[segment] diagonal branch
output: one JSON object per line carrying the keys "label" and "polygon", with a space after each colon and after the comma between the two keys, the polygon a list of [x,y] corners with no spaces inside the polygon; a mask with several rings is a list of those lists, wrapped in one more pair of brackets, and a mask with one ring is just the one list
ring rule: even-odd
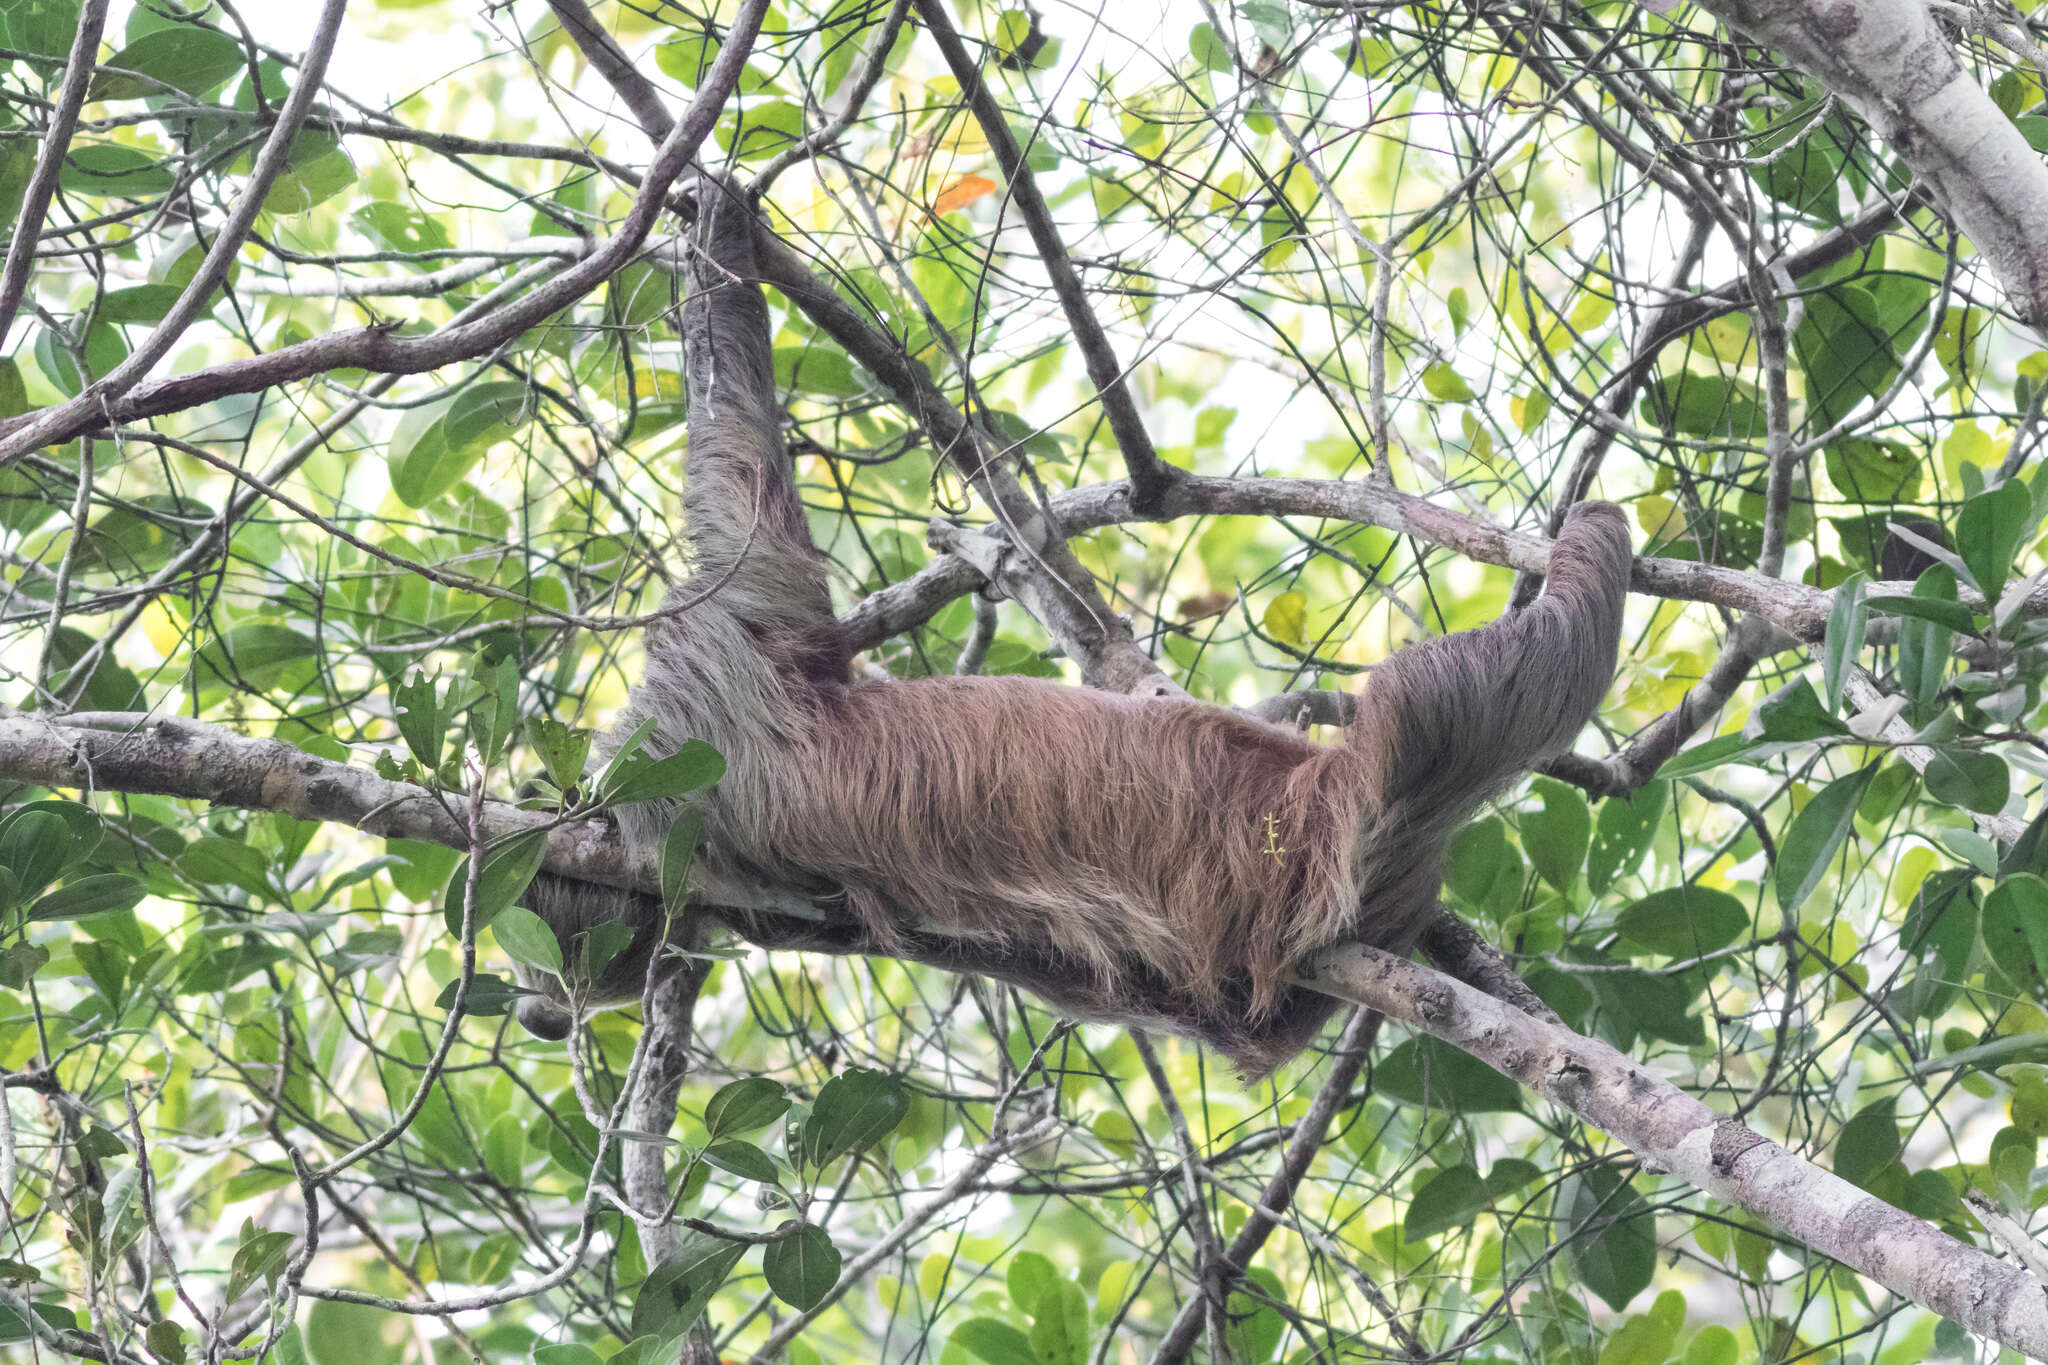
{"label": "diagonal branch", "polygon": [[38,158],[22,202],[4,264],[0,269],[0,345],[4,343],[25,293],[45,217],[88,90],[109,5],[109,0],[87,0],[81,12],[53,115],[38,152]]}
{"label": "diagonal branch", "polygon": [[69,402],[0,423],[0,465],[40,446],[62,442],[103,423],[123,423],[182,410],[234,394],[251,393],[339,368],[356,367],[383,374],[421,374],[490,352],[597,288],[634,258],[666,208],[666,191],[691,163],[731,94],[760,27],[767,0],[749,0],[742,7],[685,117],[662,143],[618,232],[590,255],[523,298],[477,321],[449,325],[423,337],[399,337],[384,325],[352,329],[183,375],[137,385],[124,395],[84,405],[93,388]]}
{"label": "diagonal branch", "polygon": [[2036,1358],[2048,1358],[2048,1299],[2040,1282],[1810,1163],[1736,1120],[1724,1117],[1608,1045],[1532,1017],[1422,966],[1361,945],[1345,945],[1325,951],[1299,970],[1301,984],[1382,1012],[1465,1052],[1624,1142],[1651,1171],[1671,1173],[1716,1198],[1761,1216],[1788,1235],[1976,1333]]}
{"label": "diagonal branch", "polygon": [[1090,303],[1059,235],[1051,213],[1004,114],[946,12],[943,0],[914,0],[919,16],[933,35],[1003,173],[1079,347],[1130,476],[1132,509],[1141,516],[1152,516],[1178,471],[1162,462],[1137,409],[1123,366]]}
{"label": "diagonal branch", "polygon": [[559,23],[590,64],[620,97],[645,133],[659,144],[672,131],[673,121],[660,94],[603,27],[582,0],[546,0]]}

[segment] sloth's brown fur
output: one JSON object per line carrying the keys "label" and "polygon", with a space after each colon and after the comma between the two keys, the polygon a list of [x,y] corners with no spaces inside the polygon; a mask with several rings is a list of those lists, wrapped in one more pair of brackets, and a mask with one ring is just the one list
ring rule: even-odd
{"label": "sloth's brown fur", "polygon": [[[654,717],[653,753],[702,738],[727,756],[700,856],[721,873],[809,896],[838,911],[838,925],[747,915],[734,926],[768,944],[883,953],[1000,976],[1079,1016],[1169,1029],[1209,1041],[1251,1075],[1269,1071],[1313,1039],[1333,1004],[1288,982],[1290,963],[1341,939],[1405,950],[1433,908],[1446,840],[1477,803],[1536,760],[1565,748],[1598,706],[1612,673],[1631,558],[1625,519],[1611,504],[1575,507],[1555,546],[1544,596],[1491,626],[1405,649],[1374,670],[1345,745],[1312,744],[1227,710],[1181,701],[1139,700],[1010,676],[853,684],[827,592],[826,563],[811,542],[779,434],[766,309],[754,280],[754,226],[746,206],[708,181],[684,319],[691,385],[685,513],[697,563],[675,600],[706,599],[648,631],[646,675],[620,731]],[[565,939],[605,914],[652,920],[652,902],[544,879],[528,901]],[[645,931],[584,999],[637,995],[654,939]],[[521,1016],[535,1031],[558,1037],[569,1025],[558,984],[532,982]],[[650,803],[618,812],[626,838],[656,843],[674,813]]]}

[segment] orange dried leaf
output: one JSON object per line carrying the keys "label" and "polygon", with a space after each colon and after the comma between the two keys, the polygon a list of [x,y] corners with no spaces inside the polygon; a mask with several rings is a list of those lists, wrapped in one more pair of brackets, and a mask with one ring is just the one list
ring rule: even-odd
{"label": "orange dried leaf", "polygon": [[998,185],[989,178],[976,174],[966,174],[940,193],[933,203],[933,213],[935,217],[944,215],[966,206],[996,190]]}

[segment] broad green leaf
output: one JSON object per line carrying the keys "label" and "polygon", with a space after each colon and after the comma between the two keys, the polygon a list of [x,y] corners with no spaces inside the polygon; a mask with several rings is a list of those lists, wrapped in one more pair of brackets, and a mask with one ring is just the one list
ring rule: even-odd
{"label": "broad green leaf", "polygon": [[679,811],[664,838],[661,856],[660,879],[663,902],[679,913],[685,905],[690,872],[694,861],[696,850],[703,837],[704,811],[697,806],[689,806]]}
{"label": "broad green leaf", "polygon": [[416,672],[411,679],[392,688],[391,693],[395,721],[410,752],[424,770],[431,771],[439,766],[446,731],[442,719],[438,690],[433,677]]}
{"label": "broad green leaf", "polygon": [[1006,1289],[1013,1304],[1027,1313],[1046,1293],[1060,1276],[1048,1257],[1033,1251],[1019,1251],[1011,1257],[1005,1272]]}
{"label": "broad green leaf", "polygon": [[157,158],[139,148],[124,143],[73,144],[58,174],[58,187],[72,193],[101,198],[145,198],[170,192],[176,183],[172,171]]}
{"label": "broad green leaf", "polygon": [[1538,776],[1531,783],[1532,792],[1541,803],[1539,810],[1523,809],[1517,820],[1524,851],[1541,876],[1558,890],[1569,892],[1587,852],[1592,830],[1592,820],[1583,795],[1576,789],[1553,779]]}
{"label": "broad green leaf", "polygon": [[1978,621],[1972,611],[1958,602],[1892,594],[1871,594],[1864,600],[1868,610],[1904,616],[1940,625],[1959,633],[1975,633]]}
{"label": "broad green leaf", "polygon": [[1047,1287],[1030,1309],[1033,1321],[1027,1337],[1040,1365],[1090,1365],[1091,1332],[1087,1302],[1078,1285],[1062,1276]]}
{"label": "broad green leaf", "polygon": [[769,1288],[783,1301],[803,1313],[815,1308],[837,1284],[841,1269],[841,1255],[824,1228],[804,1222],[795,1233],[770,1242],[764,1247],[763,1272]]}
{"label": "broad green leaf", "polygon": [[783,151],[804,135],[805,123],[802,108],[789,100],[773,100],[763,103],[756,103],[718,124],[715,133],[720,148],[747,161],[765,160]]}
{"label": "broad green leaf", "polygon": [[1793,820],[1781,843],[1774,876],[1781,914],[1791,919],[1826,873],[1832,861],[1852,833],[1856,808],[1878,768],[1873,764],[1835,781],[1814,796]]}
{"label": "broad green leaf", "polygon": [[1288,1322],[1279,1310],[1292,1304],[1292,1297],[1274,1272],[1264,1267],[1253,1267],[1246,1272],[1240,1287],[1230,1292],[1225,1305],[1225,1344],[1232,1360],[1254,1365],[1271,1360],[1275,1350],[1286,1333]]}
{"label": "broad green leaf", "polygon": [[147,892],[145,885],[135,878],[123,873],[105,873],[70,879],[64,886],[41,897],[29,909],[27,917],[30,922],[44,922],[74,920],[110,911],[133,908]]}
{"label": "broad green leaf", "polygon": [[1675,958],[1692,958],[1735,943],[1749,928],[1750,916],[1741,902],[1729,893],[1688,884],[1658,891],[1632,904],[1617,917],[1615,928],[1627,938],[1657,954]]}
{"label": "broad green leaf", "polygon": [[1914,499],[1919,493],[1922,475],[1921,459],[1911,448],[1899,442],[1874,440],[1861,437],[1842,437],[1824,448],[1824,464],[1830,481],[1847,501],[1888,505]]}
{"label": "broad green leaf", "polygon": [[5,866],[13,875],[17,897],[24,899],[35,896],[59,876],[72,856],[71,833],[65,821],[50,811],[37,810],[24,813],[0,826],[0,866]]}
{"label": "broad green leaf", "polygon": [[802,1126],[799,1147],[802,1162],[816,1170],[841,1156],[865,1150],[892,1131],[909,1111],[909,1094],[900,1081],[885,1072],[856,1067],[831,1078],[822,1088]]}
{"label": "broad green leaf", "polygon": [[1474,401],[1477,395],[1464,378],[1446,362],[1439,361],[1425,368],[1422,379],[1425,390],[1433,397],[1441,401],[1461,403]]}
{"label": "broad green leaf", "polygon": [[729,1140],[711,1144],[702,1154],[703,1160],[719,1169],[748,1180],[767,1185],[779,1185],[782,1174],[771,1155],[755,1144],[741,1140]]}
{"label": "broad green leaf", "polygon": [[[478,883],[474,913],[474,926],[479,932],[503,910],[521,899],[538,872],[546,852],[546,836],[539,830],[525,830],[493,845],[487,850]],[[452,937],[460,935],[465,900],[468,894],[469,858],[465,855],[456,865],[448,880],[444,902],[444,919]]]}
{"label": "broad green leaf", "polygon": [[1473,1166],[1461,1164],[1436,1171],[1412,1195],[1403,1224],[1403,1241],[1412,1243],[1470,1223],[1479,1212],[1490,1206],[1492,1198],[1485,1182]]}
{"label": "broad green leaf", "polygon": [[996,1318],[971,1318],[953,1330],[949,1344],[960,1349],[985,1365],[1041,1365],[1025,1332]]}
{"label": "broad green leaf", "polygon": [[527,1157],[526,1118],[520,1114],[508,1112],[497,1116],[486,1131],[483,1144],[484,1164],[493,1176],[508,1187],[517,1188],[521,1186]]}
{"label": "broad green leaf", "polygon": [[88,98],[100,100],[129,100],[175,92],[196,97],[211,93],[245,68],[247,59],[241,43],[224,33],[197,24],[169,25],[141,36],[102,62],[92,81]]}
{"label": "broad green leaf", "polygon": [[1657,1243],[1655,1220],[1641,1196],[1623,1183],[1623,1177],[1609,1166],[1592,1166],[1567,1178],[1557,1198],[1561,1236],[1580,1283],[1617,1312],[1624,1310],[1631,1299],[1650,1284],[1656,1267]]}
{"label": "broad green leaf", "polygon": [[1900,1156],[1903,1146],[1896,1119],[1894,1099],[1887,1097],[1864,1108],[1844,1126],[1836,1141],[1832,1164],[1836,1175],[1862,1188]]}
{"label": "broad green leaf", "polygon": [[1471,1056],[1435,1039],[1422,1036],[1397,1046],[1376,1069],[1376,1088],[1390,1098],[1452,1113],[1519,1112],[1522,1107],[1522,1087]]}
{"label": "broad green leaf", "polygon": [[653,1336],[667,1342],[681,1337],[708,1308],[711,1298],[744,1253],[746,1244],[696,1232],[686,1233],[683,1247],[676,1255],[661,1262],[650,1271],[635,1297],[630,1327],[634,1337]]}
{"label": "broad green leaf", "polygon": [[1630,873],[1651,844],[1664,810],[1669,783],[1654,780],[1627,797],[1611,797],[1600,804],[1586,861],[1587,888],[1594,896],[1603,895],[1618,877]]}
{"label": "broad green leaf", "polygon": [[602,800],[609,805],[677,797],[715,784],[723,776],[725,761],[715,748],[699,740],[686,740],[674,753],[654,759],[640,751],[612,770],[608,770],[598,792]]}
{"label": "broad green leaf", "polygon": [[[1951,630],[1930,620],[1909,617],[1902,620],[1898,638],[1895,674],[1909,698],[1916,702],[1929,703],[1938,695],[1945,682],[1951,658]],[[1936,566],[1924,572],[1917,581],[1912,595],[1916,601],[1954,603],[1956,599],[1955,575],[1945,567]]]}
{"label": "broad green leaf", "polygon": [[767,1077],[744,1077],[722,1086],[706,1105],[703,1117],[704,1125],[712,1141],[758,1130],[776,1122],[791,1106],[790,1098],[781,1083]]}
{"label": "broad green leaf", "polygon": [[2015,479],[1968,499],[1958,513],[1956,523],[1956,548],[1986,601],[1995,604],[2003,589],[2015,555],[2033,524],[2031,495],[2026,485]]}
{"label": "broad green leaf", "polygon": [[1928,794],[1946,804],[1982,814],[1996,814],[2004,808],[2010,791],[2010,768],[2004,759],[1989,751],[1943,746],[1935,748],[1921,774]]}
{"label": "broad green leaf", "polygon": [[515,962],[538,971],[559,976],[563,969],[563,954],[555,932],[537,915],[521,906],[508,904],[490,917],[490,928],[500,948]]}

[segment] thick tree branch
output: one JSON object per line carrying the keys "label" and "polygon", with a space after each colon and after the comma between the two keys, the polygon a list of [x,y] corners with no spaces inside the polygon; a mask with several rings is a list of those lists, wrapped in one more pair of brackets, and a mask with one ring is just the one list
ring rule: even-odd
{"label": "thick tree branch", "polygon": [[2021,316],[2038,328],[2048,324],[2048,165],[1969,73],[1922,0],[1705,0],[1701,7],[1726,24],[1779,51],[1855,109],[1928,184],[1959,227],[1991,265]]}
{"label": "thick tree branch", "polygon": [[1609,1046],[1520,1012],[1422,966],[1373,949],[1348,944],[1321,953],[1300,969],[1299,980],[1308,987],[1372,1008],[1459,1048],[1623,1142],[1653,1171],[1673,1173],[1708,1194],[1758,1215],[1791,1237],[1982,1336],[2037,1358],[2048,1358],[2048,1296],[2040,1282],[1812,1164],[1738,1122],[1723,1117]]}
{"label": "thick tree branch", "polygon": [[660,94],[601,25],[582,0],[546,0],[559,23],[600,76],[615,90],[647,136],[658,144],[667,138],[673,127],[673,120]]}

